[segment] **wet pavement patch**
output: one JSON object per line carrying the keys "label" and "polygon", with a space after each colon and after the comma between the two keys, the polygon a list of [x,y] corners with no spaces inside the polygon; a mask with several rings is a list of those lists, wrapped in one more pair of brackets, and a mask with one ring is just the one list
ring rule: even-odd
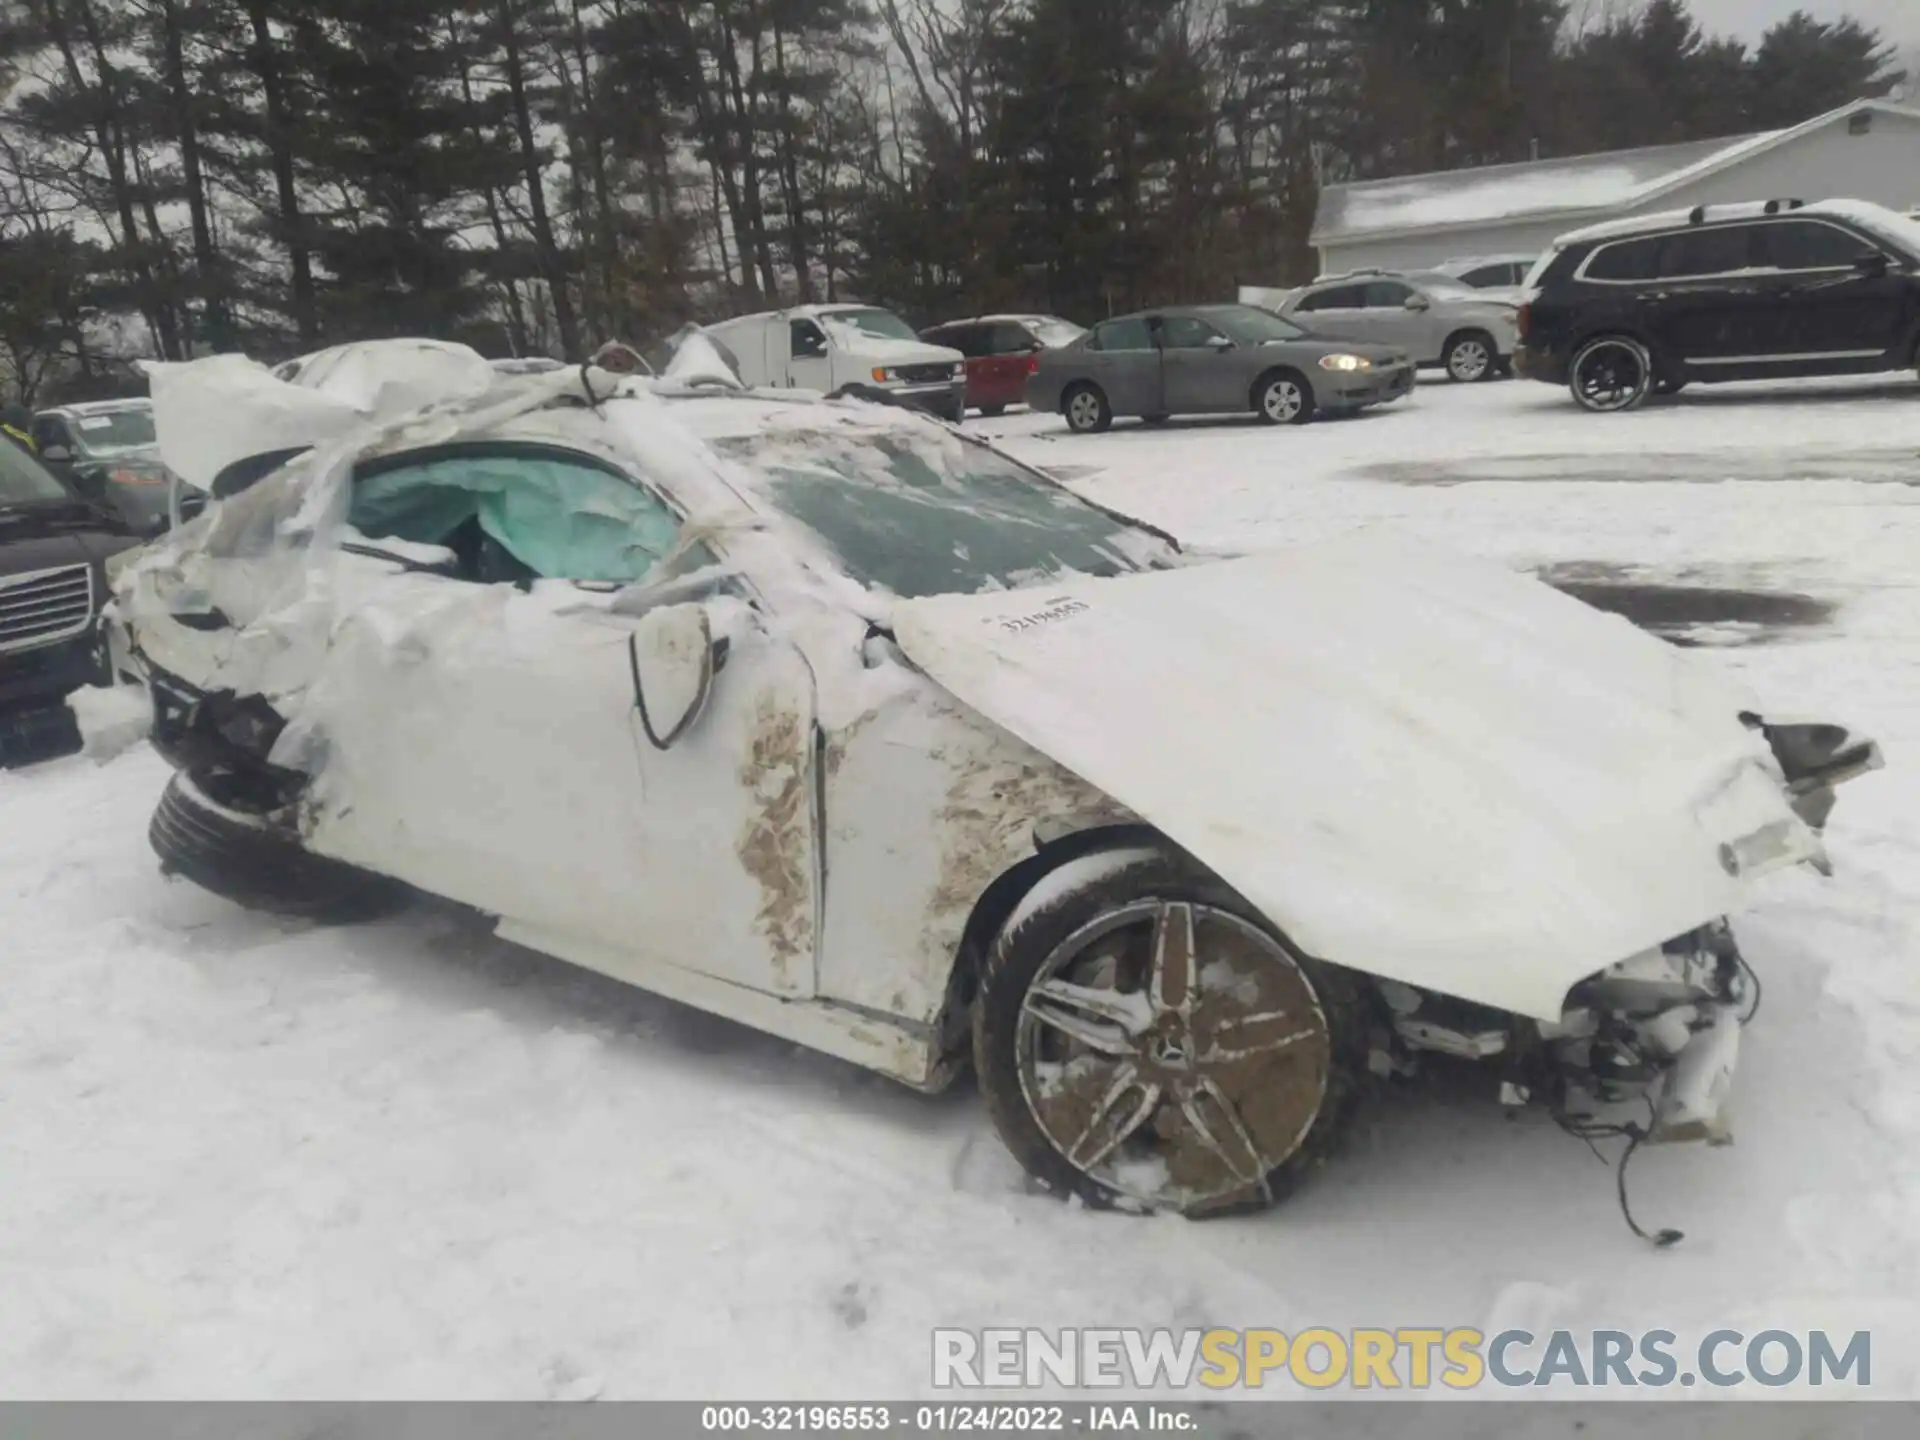
{"label": "wet pavement patch", "polygon": [[1825,626],[1838,611],[1835,603],[1799,592],[1713,586],[1651,583],[1633,579],[1612,567],[1592,564],[1553,565],[1537,572],[1548,584],[1596,608],[1622,616],[1640,627],[1682,646],[1761,644],[1786,638],[1791,631]]}
{"label": "wet pavement patch", "polygon": [[1903,446],[1814,452],[1752,449],[1703,452],[1498,455],[1425,460],[1395,460],[1357,466],[1347,473],[1358,479],[1409,486],[1447,486],[1475,483],[1666,483],[1781,482],[1839,480],[1920,485],[1920,451]]}

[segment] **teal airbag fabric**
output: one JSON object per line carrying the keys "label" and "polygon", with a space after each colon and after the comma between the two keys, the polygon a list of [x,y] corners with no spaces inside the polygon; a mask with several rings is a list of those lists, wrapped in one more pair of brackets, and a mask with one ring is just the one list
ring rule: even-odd
{"label": "teal airbag fabric", "polygon": [[614,582],[637,581],[674,546],[681,524],[676,516],[645,490],[602,469],[557,458],[507,454],[452,457],[373,475],[357,484],[349,520],[362,534],[439,544],[470,518],[519,561],[542,577]]}

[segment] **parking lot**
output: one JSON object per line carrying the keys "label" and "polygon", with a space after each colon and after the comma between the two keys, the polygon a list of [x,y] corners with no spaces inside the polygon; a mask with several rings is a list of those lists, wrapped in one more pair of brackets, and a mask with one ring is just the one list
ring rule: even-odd
{"label": "parking lot", "polygon": [[1075,438],[1057,416],[1017,414],[967,425],[1090,496],[1211,550],[1293,545],[1373,525],[1531,570],[1735,669],[1782,715],[1839,719],[1882,740],[1889,769],[1845,788],[1830,834],[1836,876],[1785,875],[1740,929],[1766,1000],[1745,1041],[1730,1148],[1648,1149],[1634,1163],[1634,1204],[1644,1223],[1686,1231],[1677,1249],[1654,1251],[1620,1224],[1611,1171],[1537,1112],[1506,1119],[1476,1078],[1376,1097],[1347,1153],[1275,1213],[1203,1224],[1096,1215],[1028,1194],[969,1087],[928,1100],[830,1060],[495,941],[472,918],[431,907],[357,930],[317,930],[244,913],[158,873],[143,832],[166,767],[142,749],[102,768],[78,758],[0,775],[0,1168],[0,1268],[17,1279],[0,1314],[0,1395],[568,1398],[923,1395],[930,1383],[925,1335],[933,1326],[1471,1326],[1872,1330],[1874,1394],[1920,1394],[1920,780],[1920,385],[1909,379],[1692,389],[1628,415],[1589,416],[1543,385],[1423,383],[1405,403],[1294,429],[1210,419]]}

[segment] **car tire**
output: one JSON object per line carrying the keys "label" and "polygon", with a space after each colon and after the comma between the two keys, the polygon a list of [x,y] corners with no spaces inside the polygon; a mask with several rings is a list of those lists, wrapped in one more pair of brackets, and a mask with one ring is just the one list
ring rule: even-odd
{"label": "car tire", "polygon": [[1291,370],[1270,371],[1255,382],[1252,393],[1253,407],[1262,424],[1307,424],[1315,415],[1315,400],[1311,386],[1303,375]]}
{"label": "car tire", "polygon": [[[1326,1158],[1345,1126],[1365,1073],[1367,1042],[1362,989],[1351,974],[1304,956],[1220,880],[1163,851],[1105,851],[1067,863],[1088,866],[1084,880],[1065,887],[1052,878],[1043,905],[1018,905],[987,955],[974,1012],[974,1057],[978,1082],[998,1134],[1041,1189],[1097,1207],[1206,1217],[1265,1208],[1279,1201]],[[1168,982],[1155,999],[1153,957],[1164,936],[1191,963],[1164,969]],[[1072,1007],[1101,994],[1123,997],[1111,1012],[1068,1007],[1048,993],[1053,985],[1070,994]],[[1222,966],[1233,972],[1230,984],[1182,988],[1175,976],[1217,975]],[[1184,1017],[1173,1002],[1183,995],[1192,1001]],[[1072,1039],[1048,1015],[1076,1029]],[[1246,1037],[1224,1057],[1238,1030]]]}
{"label": "car tire", "polygon": [[237,796],[228,796],[221,773],[204,769],[173,775],[150,822],[149,838],[165,873],[181,875],[203,888],[248,909],[326,923],[346,923],[373,918],[401,907],[408,895],[404,885],[305,850],[294,835],[276,817],[251,812]]}
{"label": "car tire", "polygon": [[1602,335],[1584,342],[1575,353],[1569,368],[1569,388],[1577,404],[1592,413],[1619,413],[1639,407],[1654,388],[1655,365],[1647,346],[1629,335]]}
{"label": "car tire", "polygon": [[1069,387],[1062,397],[1061,409],[1070,429],[1077,434],[1103,433],[1110,428],[1114,417],[1106,397],[1098,387],[1090,383],[1083,382]]}
{"label": "car tire", "polygon": [[1492,379],[1498,373],[1499,359],[1496,345],[1492,337],[1484,332],[1468,330],[1451,336],[1443,347],[1442,364],[1450,380],[1457,383],[1475,383]]}

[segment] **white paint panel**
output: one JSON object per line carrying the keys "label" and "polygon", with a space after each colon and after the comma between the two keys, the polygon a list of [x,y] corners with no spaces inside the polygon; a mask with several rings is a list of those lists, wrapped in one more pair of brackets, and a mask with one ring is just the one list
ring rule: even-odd
{"label": "white paint panel", "polygon": [[1695,659],[1522,575],[1362,534],[1325,545],[1213,565],[1008,595],[933,598],[901,605],[896,629],[904,651],[958,697],[1139,813],[1222,875],[1311,952],[1340,963],[1540,1018],[1557,1018],[1565,992],[1577,979],[1739,906],[1744,888],[1722,868],[1719,848],[1770,824],[1785,825],[1794,858],[1813,853],[1814,839],[1789,811],[1766,741],[1736,718],[1753,700]]}

